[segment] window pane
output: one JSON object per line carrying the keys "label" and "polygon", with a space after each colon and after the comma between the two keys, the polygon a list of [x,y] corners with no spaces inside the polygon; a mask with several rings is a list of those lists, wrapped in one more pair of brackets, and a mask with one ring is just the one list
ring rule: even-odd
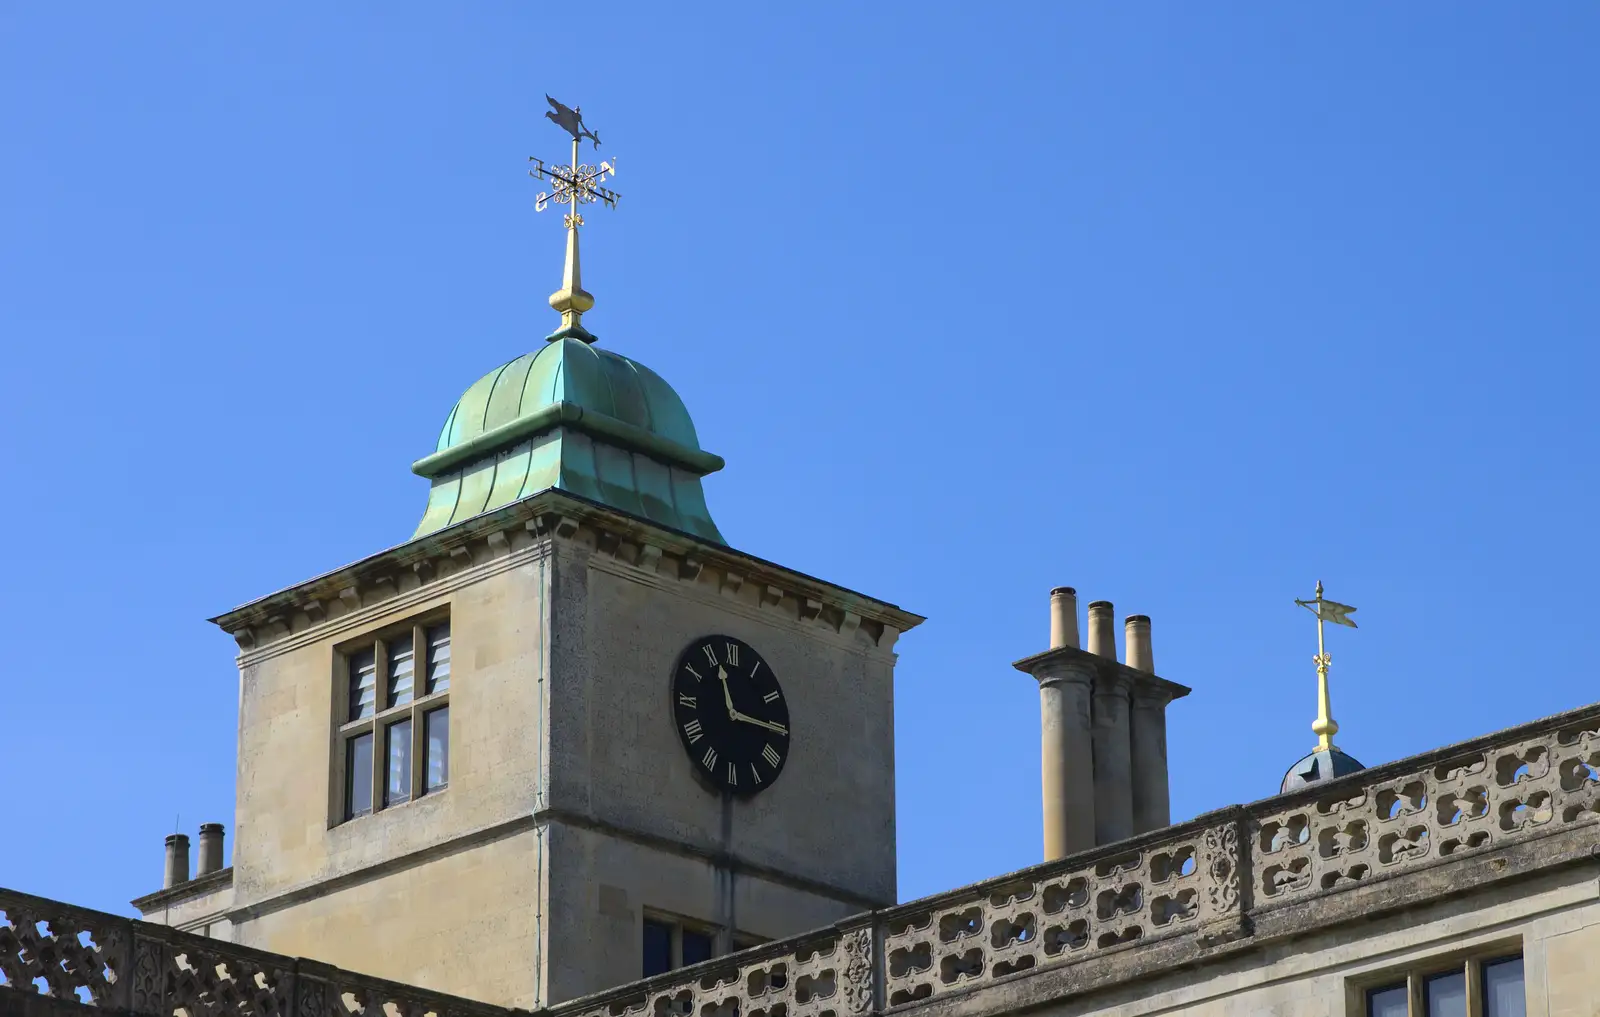
{"label": "window pane", "polygon": [[1486,1017],[1526,1017],[1523,958],[1519,956],[1483,964],[1483,994]]}
{"label": "window pane", "polygon": [[350,700],[348,720],[355,720],[370,716],[375,712],[375,666],[374,649],[370,647],[349,657],[349,672]]}
{"label": "window pane", "polygon": [[425,791],[441,788],[447,785],[449,774],[449,707],[444,707],[424,714],[425,754]]}
{"label": "window pane", "polygon": [[412,701],[414,684],[414,665],[413,642],[411,635],[407,634],[387,643],[388,657],[388,695],[386,707],[398,706]]}
{"label": "window pane", "polygon": [[1367,1017],[1407,1017],[1407,986],[1403,983],[1398,985],[1369,991],[1368,996]]}
{"label": "window pane", "polygon": [[409,800],[411,789],[411,721],[407,719],[389,725],[386,729],[387,751],[387,766],[384,799],[384,805],[398,804]]}
{"label": "window pane", "polygon": [[371,731],[349,739],[346,744],[345,818],[352,818],[370,813],[372,809],[372,792],[373,736]]}
{"label": "window pane", "polygon": [[1456,971],[1427,978],[1424,984],[1425,1011],[1428,1017],[1467,1017],[1465,971]]}
{"label": "window pane", "polygon": [[647,919],[643,922],[643,978],[671,971],[671,927],[663,923]]}
{"label": "window pane", "polygon": [[712,937],[705,933],[685,928],[682,933],[682,945],[683,965],[686,966],[712,958]]}
{"label": "window pane", "polygon": [[451,655],[449,622],[429,628],[426,633],[427,647],[426,695],[447,690],[450,684]]}

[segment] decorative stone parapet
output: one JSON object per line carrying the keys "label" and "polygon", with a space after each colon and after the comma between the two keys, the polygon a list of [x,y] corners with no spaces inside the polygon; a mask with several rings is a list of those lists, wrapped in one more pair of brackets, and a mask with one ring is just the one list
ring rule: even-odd
{"label": "decorative stone parapet", "polygon": [[1157,938],[1185,934],[1237,910],[1240,898],[1236,887],[1220,893],[1207,876],[1211,871],[1239,872],[1241,859],[1227,855],[1230,846],[1237,848],[1237,837],[1221,838],[1213,827],[1190,827],[1184,834],[1141,849],[1118,844],[1073,856],[1071,866],[1058,863],[881,913],[887,1005],[892,1007],[962,990],[980,983]]}
{"label": "decorative stone parapet", "polygon": [[1359,772],[1341,780],[1267,802],[1252,817],[1250,831],[1256,862],[1253,872],[1257,907],[1266,910],[1319,894],[1354,887],[1395,872],[1477,854],[1600,817],[1600,714],[1591,708],[1548,727],[1514,729],[1507,738],[1469,742],[1424,757]]}
{"label": "decorative stone parapet", "polygon": [[403,1017],[511,1017],[511,1010],[346,971],[321,963],[274,954],[0,888],[0,991],[36,993],[118,1012],[168,1017],[180,1012],[191,1017],[371,1017],[399,1014]]}
{"label": "decorative stone parapet", "polygon": [[[539,1017],[845,1017],[926,1006],[963,997],[962,1014],[990,1013],[1086,993],[1241,949],[1565,865],[1600,866],[1600,710],[1599,704],[1245,806],[1238,806],[961,889],[862,915],[812,933],[778,941],[552,1007]],[[29,991],[155,1017],[364,1017],[509,1017],[526,1014],[0,889],[0,992]],[[984,990],[1004,988],[991,1006],[982,1002]]]}
{"label": "decorative stone parapet", "polygon": [[677,1014],[713,1017],[847,1017],[874,1012],[881,969],[875,965],[877,926],[866,916],[805,935],[768,944],[549,1008],[551,1017],[648,1017]]}

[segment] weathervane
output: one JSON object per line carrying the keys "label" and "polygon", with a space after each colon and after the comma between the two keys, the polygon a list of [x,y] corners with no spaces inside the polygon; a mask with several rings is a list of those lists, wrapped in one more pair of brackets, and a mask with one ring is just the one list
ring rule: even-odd
{"label": "weathervane", "polygon": [[1317,617],[1318,653],[1314,658],[1318,675],[1318,716],[1312,726],[1313,732],[1318,735],[1318,751],[1334,749],[1332,738],[1339,730],[1339,725],[1332,719],[1328,675],[1331,658],[1325,650],[1323,625],[1325,621],[1353,628],[1357,627],[1355,621],[1349,617],[1357,608],[1324,599],[1322,583],[1318,580],[1314,599],[1309,601],[1296,599],[1295,603],[1312,611]]}
{"label": "weathervane", "polygon": [[571,337],[591,343],[597,338],[581,326],[581,315],[593,307],[594,297],[581,288],[578,230],[585,223],[578,207],[596,202],[615,208],[620,195],[602,186],[602,182],[615,175],[615,160],[603,161],[596,166],[580,162],[580,146],[584,138],[590,139],[596,149],[601,145],[598,136],[584,124],[580,107],[568,107],[546,94],[546,98],[552,109],[544,115],[572,136],[571,161],[569,165],[548,164],[536,157],[530,157],[533,166],[529,175],[550,182],[554,189],[537,194],[535,211],[543,211],[552,203],[570,205],[571,209],[563,217],[567,238],[562,288],[550,296],[549,304],[561,314],[561,328],[545,338],[550,341]]}

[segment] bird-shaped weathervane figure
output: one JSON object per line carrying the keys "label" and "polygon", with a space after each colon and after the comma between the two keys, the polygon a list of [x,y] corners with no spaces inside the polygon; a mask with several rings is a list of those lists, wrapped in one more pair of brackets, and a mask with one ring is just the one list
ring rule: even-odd
{"label": "bird-shaped weathervane figure", "polygon": [[544,115],[570,134],[576,143],[585,137],[591,139],[596,150],[601,142],[598,136],[584,125],[581,113],[581,107],[568,107],[546,94],[547,101],[553,109]]}

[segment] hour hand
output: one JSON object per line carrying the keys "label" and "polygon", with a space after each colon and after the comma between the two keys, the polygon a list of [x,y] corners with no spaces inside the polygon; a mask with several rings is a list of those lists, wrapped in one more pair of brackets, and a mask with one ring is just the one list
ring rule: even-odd
{"label": "hour hand", "polygon": [[724,690],[725,704],[730,719],[738,719],[742,716],[734,709],[728,683],[728,677],[724,668],[719,665],[717,673]]}

